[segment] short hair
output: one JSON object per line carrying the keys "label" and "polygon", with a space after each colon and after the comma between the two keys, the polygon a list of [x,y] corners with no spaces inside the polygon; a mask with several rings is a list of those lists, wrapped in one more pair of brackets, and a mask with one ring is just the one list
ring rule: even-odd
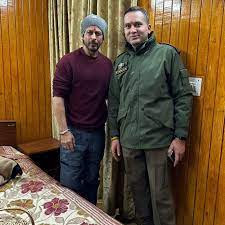
{"label": "short hair", "polygon": [[135,12],[140,11],[144,16],[147,23],[149,23],[149,19],[147,11],[143,8],[138,6],[131,6],[133,7],[129,7],[124,13],[124,17],[127,13],[131,12]]}

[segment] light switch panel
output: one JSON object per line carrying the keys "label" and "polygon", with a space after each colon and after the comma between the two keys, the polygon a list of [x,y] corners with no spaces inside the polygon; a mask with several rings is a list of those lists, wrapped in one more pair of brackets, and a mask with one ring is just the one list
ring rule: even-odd
{"label": "light switch panel", "polygon": [[202,82],[202,78],[196,77],[189,77],[189,82],[192,89],[192,92],[193,96],[200,96],[201,94],[201,88]]}

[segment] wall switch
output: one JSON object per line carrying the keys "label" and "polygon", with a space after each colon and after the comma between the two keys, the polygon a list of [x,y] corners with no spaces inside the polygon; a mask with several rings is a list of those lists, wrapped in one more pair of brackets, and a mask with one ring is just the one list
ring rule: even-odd
{"label": "wall switch", "polygon": [[192,92],[193,96],[200,96],[201,94],[201,88],[202,82],[202,78],[196,77],[189,77],[189,82],[192,89]]}

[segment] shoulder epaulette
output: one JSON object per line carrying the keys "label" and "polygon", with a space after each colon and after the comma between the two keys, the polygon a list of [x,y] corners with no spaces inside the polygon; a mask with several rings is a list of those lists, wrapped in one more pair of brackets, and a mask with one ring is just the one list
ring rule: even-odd
{"label": "shoulder epaulette", "polygon": [[166,45],[170,46],[175,49],[178,54],[182,53],[181,52],[179,49],[174,46],[167,43],[163,43],[163,41],[161,44],[161,42],[158,44]]}

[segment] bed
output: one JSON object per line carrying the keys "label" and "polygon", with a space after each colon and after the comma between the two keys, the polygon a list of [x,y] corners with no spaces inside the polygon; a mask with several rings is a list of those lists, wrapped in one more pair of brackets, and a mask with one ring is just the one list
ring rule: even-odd
{"label": "bed", "polygon": [[49,176],[33,163],[29,157],[23,154],[12,147],[6,146],[0,146],[0,155],[7,158],[14,159],[19,164],[23,171],[23,174],[11,180],[7,183],[0,187],[0,225],[12,224],[21,225],[19,224],[28,225],[32,224],[39,225],[73,225],[97,225],[101,224],[108,225],[120,225],[120,223],[75,193],[68,189],[59,185],[58,182]]}

